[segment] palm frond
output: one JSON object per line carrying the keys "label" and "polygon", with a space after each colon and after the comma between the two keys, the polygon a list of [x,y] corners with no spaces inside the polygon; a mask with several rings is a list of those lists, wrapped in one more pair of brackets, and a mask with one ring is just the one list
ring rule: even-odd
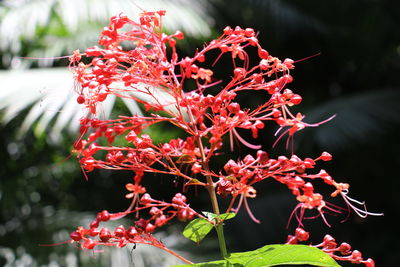
{"label": "palm frond", "polygon": [[[81,105],[77,104],[72,75],[67,68],[42,68],[38,69],[11,71],[0,71],[0,80],[2,80],[2,84],[7,90],[0,91],[0,111],[3,111],[0,120],[3,124],[8,123],[17,116],[24,110],[29,109],[18,131],[17,136],[21,137],[32,128],[35,136],[40,136],[46,132],[51,142],[56,142],[60,141],[63,130],[67,130],[72,133],[76,133],[78,130],[80,118],[86,115]],[[147,91],[150,93],[131,93],[134,97],[149,103],[155,103],[156,100],[168,110],[175,113],[177,111],[175,99],[169,94],[156,88],[151,87],[144,85],[136,85],[143,88],[143,92]],[[110,94],[100,107],[100,117],[109,118],[112,113],[116,99],[117,98]],[[142,114],[140,109],[137,103],[128,97],[121,100],[131,114]],[[112,88],[123,89],[124,85],[120,83],[114,83]],[[182,115],[186,116],[185,110],[181,110]]]}
{"label": "palm frond", "polygon": [[52,7],[55,1],[51,0],[46,0],[44,1],[27,1],[23,2],[18,5],[11,5],[8,7],[2,6],[2,15],[0,27],[0,50],[10,50],[11,53],[18,53],[22,47],[21,39],[33,39],[36,34],[36,29],[40,27],[45,27],[49,20],[50,20]]}
{"label": "palm frond", "polygon": [[[109,17],[122,12],[126,13],[129,17],[136,18],[144,10],[166,10],[168,14],[163,21],[163,25],[166,30],[172,32],[178,29],[195,38],[202,38],[211,34],[211,28],[213,21],[208,12],[211,7],[207,1],[181,0],[155,0],[151,1],[141,0],[130,1],[124,0],[37,0],[5,1],[0,5],[0,50],[9,55],[10,61],[27,48],[26,56],[43,59],[38,61],[39,67],[52,66],[55,57],[69,54],[76,49],[84,49],[97,43],[101,29],[108,24]],[[24,110],[30,108],[17,134],[22,137],[32,126],[35,134],[40,136],[52,126],[48,134],[51,141],[56,142],[60,139],[63,128],[75,132],[79,126],[79,119],[83,114],[73,95],[73,80],[67,69],[55,68],[51,69],[21,70],[17,71],[0,71],[0,78],[4,89],[0,91],[0,111],[2,111],[1,121],[4,125],[13,119]],[[115,97],[109,97],[103,104],[103,116],[108,117],[112,111],[115,101]],[[141,113],[137,103],[125,99],[123,102],[132,114]],[[135,96],[145,98],[145,94]]]}
{"label": "palm frond", "polygon": [[[85,115],[81,106],[76,101],[76,96],[73,90],[73,79],[67,68],[52,68],[48,69],[41,69],[10,71],[0,71],[0,77],[4,90],[0,90],[0,110],[4,111],[1,118],[1,122],[5,124],[12,120],[22,111],[30,108],[21,126],[18,130],[18,136],[23,136],[26,132],[32,128],[35,134],[39,136],[49,129],[49,137],[51,141],[56,142],[60,140],[61,132],[65,129],[75,133],[79,126],[79,118]],[[103,116],[108,117],[112,110],[115,101],[115,97],[109,97],[103,102],[102,111]],[[130,111],[134,114],[140,114],[141,112],[136,103],[126,103]]]}
{"label": "palm frond", "polygon": [[13,1],[5,1],[0,8],[0,50],[9,53],[11,57],[20,55],[26,44],[30,44],[29,50],[26,56],[33,57],[49,57],[49,59],[40,61],[40,65],[49,66],[54,62],[50,58],[72,53],[74,49],[83,49],[97,43],[101,29],[108,24],[109,18],[114,15],[123,12],[134,19],[144,10],[152,10],[163,9],[168,11],[163,23],[166,30],[172,32],[180,30],[195,38],[203,38],[211,34],[212,19],[207,12],[211,7],[207,1],[159,0],[148,1],[118,0],[32,0],[24,1],[19,4],[12,4]]}

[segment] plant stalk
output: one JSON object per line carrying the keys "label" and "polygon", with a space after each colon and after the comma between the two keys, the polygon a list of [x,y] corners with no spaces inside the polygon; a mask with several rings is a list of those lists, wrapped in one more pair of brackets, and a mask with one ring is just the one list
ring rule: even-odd
{"label": "plant stalk", "polygon": [[[207,172],[209,172],[209,167],[205,153],[204,148],[201,137],[195,124],[195,119],[189,107],[188,114],[191,121],[194,126],[194,130],[196,135],[197,142],[199,146],[203,169]],[[211,202],[214,215],[215,214],[220,216],[220,212],[217,198],[215,190],[215,185],[211,176],[206,174],[207,188]],[[223,229],[223,225],[221,221],[216,221],[215,228],[217,233],[218,241],[222,259],[225,259],[228,255]]]}
{"label": "plant stalk", "polygon": [[[217,234],[219,245],[220,250],[222,258],[223,259],[225,259],[228,255],[225,238],[224,235],[223,226],[222,222],[218,221],[217,220],[215,227]],[[210,176],[207,176],[208,190],[210,196],[211,204],[212,202],[213,213],[219,215],[220,213],[217,199],[215,191],[215,186]]]}
{"label": "plant stalk", "polygon": [[[214,215],[215,214],[220,216],[220,212],[217,198],[215,190],[215,185],[210,175],[206,175],[206,178],[208,186],[207,187],[211,202]],[[222,258],[223,259],[225,259],[228,255],[225,238],[224,236],[223,225],[221,221],[216,221],[215,229],[216,229],[219,245],[220,250]],[[208,173],[209,169],[209,168],[204,151],[203,145],[200,137],[199,136],[198,141],[198,142],[203,163],[203,167]]]}

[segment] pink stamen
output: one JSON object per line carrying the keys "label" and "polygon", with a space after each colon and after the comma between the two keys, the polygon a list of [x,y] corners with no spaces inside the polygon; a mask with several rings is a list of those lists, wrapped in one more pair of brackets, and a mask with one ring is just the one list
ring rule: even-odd
{"label": "pink stamen", "polygon": [[259,224],[262,222],[256,218],[255,217],[252,212],[250,208],[249,207],[247,200],[246,196],[245,198],[244,196],[244,203],[246,210],[250,217],[255,223]]}
{"label": "pink stamen", "polygon": [[[368,215],[373,216],[382,216],[385,214],[381,213],[378,213],[368,212],[364,201],[362,202],[354,199],[348,196],[348,190],[344,190],[340,193],[348,207],[350,207],[356,214],[362,218],[366,218]],[[351,203],[354,203],[358,205],[360,205],[364,208],[359,208],[357,207],[353,204]]]}
{"label": "pink stamen", "polygon": [[235,137],[243,144],[247,147],[253,149],[259,149],[263,146],[259,145],[255,145],[248,142],[241,137],[238,133],[234,127],[232,130],[232,131]]}

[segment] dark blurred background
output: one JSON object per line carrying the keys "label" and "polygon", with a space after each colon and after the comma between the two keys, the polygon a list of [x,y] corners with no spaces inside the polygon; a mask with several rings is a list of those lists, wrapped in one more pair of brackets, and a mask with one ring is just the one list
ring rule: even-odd
{"label": "dark blurred background", "polygon": [[[109,16],[123,11],[130,16],[137,16],[140,7],[147,10],[159,7],[167,9],[165,29],[172,32],[178,29],[187,33],[188,40],[180,44],[181,53],[191,55],[195,48],[217,36],[226,25],[254,28],[259,34],[260,43],[274,56],[298,60],[320,53],[320,55],[298,63],[292,73],[294,81],[290,88],[303,96],[303,103],[297,109],[306,115],[306,121],[311,123],[321,121],[336,113],[335,119],[319,127],[304,130],[295,137],[295,152],[298,156],[317,157],[323,150],[333,154],[333,161],[320,165],[338,181],[351,183],[350,195],[359,200],[365,200],[369,211],[385,213],[383,217],[369,217],[362,219],[352,213],[346,221],[347,213],[337,216],[326,216],[332,227],[325,225],[321,219],[305,222],[306,229],[310,230],[314,244],[319,242],[327,232],[336,237],[338,242],[346,241],[369,257],[374,258],[377,266],[397,266],[397,253],[400,247],[397,241],[398,223],[394,217],[398,211],[399,167],[400,94],[398,78],[400,69],[400,2],[385,0],[344,1],[256,0],[240,0],[232,1],[212,0],[136,1],[76,0],[22,1],[0,1],[0,121],[0,152],[0,265],[13,266],[124,266],[117,260],[125,257],[130,264],[137,266],[163,266],[146,260],[146,251],[128,251],[124,255],[106,252],[97,257],[67,245],[44,247],[38,245],[62,242],[77,225],[86,225],[100,210],[121,211],[129,205],[124,198],[125,190],[124,185],[131,178],[129,173],[99,171],[91,173],[86,181],[74,156],[69,157],[80,114],[73,95],[72,78],[68,72],[66,59],[28,60],[20,57],[54,57],[68,55],[74,50],[94,45],[103,26],[107,25]],[[258,197],[254,200],[249,200],[253,213],[263,222],[257,226],[244,212],[238,213],[239,218],[227,224],[228,241],[233,252],[254,249],[266,244],[286,242],[286,236],[294,231],[297,223],[293,220],[287,230],[286,225],[296,202],[286,188],[270,181],[257,185]],[[215,253],[211,240],[198,247],[182,240],[179,231],[183,225],[171,226],[160,235],[177,249],[189,248],[192,257],[201,259],[201,254]],[[256,141],[274,156],[282,154],[290,155],[282,141],[272,150],[274,128],[270,126]],[[151,176],[147,180],[162,185],[151,189],[153,194],[159,194],[168,199],[180,189],[168,183],[168,178]],[[140,112],[135,105],[116,101],[104,105],[105,115],[125,112]],[[209,209],[209,203],[202,191],[189,197],[200,210]],[[153,129],[152,133],[162,140],[176,134],[172,129]],[[257,95],[242,97],[250,105],[257,105]],[[242,149],[231,154],[227,149],[226,155],[236,158],[249,151]],[[224,74],[224,65],[215,66]],[[176,239],[166,239],[169,232]]]}

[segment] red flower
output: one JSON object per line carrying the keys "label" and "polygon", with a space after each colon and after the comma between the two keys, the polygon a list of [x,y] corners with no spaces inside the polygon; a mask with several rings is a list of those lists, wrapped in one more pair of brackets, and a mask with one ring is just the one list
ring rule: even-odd
{"label": "red flower", "polygon": [[139,185],[136,185],[129,183],[127,185],[126,183],[126,188],[129,192],[130,191],[132,192],[128,194],[127,193],[125,197],[129,199],[129,198],[133,198],[134,196],[138,194],[142,194],[146,193],[146,189],[143,187]]}

